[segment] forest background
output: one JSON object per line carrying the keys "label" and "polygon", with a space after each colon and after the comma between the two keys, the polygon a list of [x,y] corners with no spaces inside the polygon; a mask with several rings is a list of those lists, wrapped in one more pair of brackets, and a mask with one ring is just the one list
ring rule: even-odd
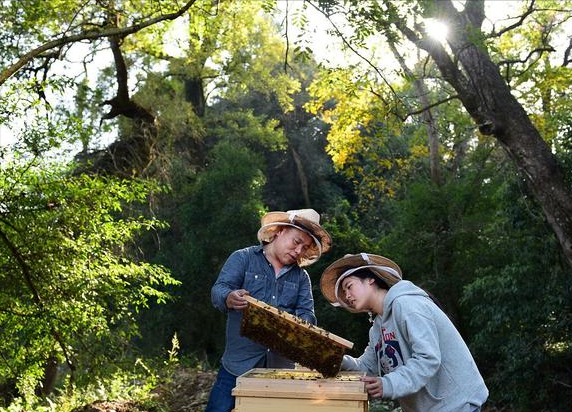
{"label": "forest background", "polygon": [[[3,0],[0,16],[0,411],[69,411],[95,399],[128,398],[152,403],[148,395],[181,364],[199,371],[215,369],[224,345],[224,316],[210,304],[210,289],[230,251],[254,244],[260,217],[267,211],[311,207],[318,210],[333,239],[333,250],[308,270],[313,283],[319,325],[356,343],[353,355],[359,355],[367,343],[368,319],[331,308],[322,297],[317,283],[324,267],[345,253],[372,252],[398,261],[406,277],[428,290],[439,299],[469,345],[490,390],[489,411],[565,411],[572,396],[572,134],[570,1],[379,1],[51,0]],[[149,410],[168,410],[156,403]]]}

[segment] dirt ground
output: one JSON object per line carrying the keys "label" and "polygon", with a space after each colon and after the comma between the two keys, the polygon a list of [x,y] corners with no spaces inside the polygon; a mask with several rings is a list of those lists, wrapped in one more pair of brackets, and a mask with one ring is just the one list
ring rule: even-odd
{"label": "dirt ground", "polygon": [[145,412],[137,407],[137,405],[131,402],[111,401],[97,401],[93,403],[85,406],[79,409],[74,410],[74,412]]}
{"label": "dirt ground", "polygon": [[210,391],[216,377],[216,372],[212,371],[200,371],[193,369],[177,369],[170,382],[159,386],[155,391],[155,393],[162,404],[164,404],[169,412],[202,412],[206,405]]}
{"label": "dirt ground", "polygon": [[160,412],[164,411],[173,412],[202,412],[205,408],[212,385],[216,377],[216,372],[210,371],[199,371],[195,369],[187,368],[178,368],[174,373],[171,378],[164,383],[160,384],[153,392],[156,402],[159,406],[150,408],[128,401],[97,401],[78,409],[73,412]]}

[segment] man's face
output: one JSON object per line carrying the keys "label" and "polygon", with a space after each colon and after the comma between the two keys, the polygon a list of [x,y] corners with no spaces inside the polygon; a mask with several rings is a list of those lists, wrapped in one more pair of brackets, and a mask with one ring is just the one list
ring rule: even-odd
{"label": "man's face", "polygon": [[309,247],[313,245],[314,241],[307,233],[292,227],[286,227],[277,233],[273,241],[274,246],[273,246],[275,254],[279,261],[284,265],[289,265],[295,263],[301,256],[305,254]]}

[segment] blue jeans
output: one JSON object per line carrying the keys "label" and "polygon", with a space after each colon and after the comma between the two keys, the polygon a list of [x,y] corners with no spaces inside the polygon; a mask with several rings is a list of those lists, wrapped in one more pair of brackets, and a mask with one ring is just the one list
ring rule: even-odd
{"label": "blue jeans", "polygon": [[236,385],[236,376],[231,374],[221,366],[218,373],[216,381],[211,390],[208,402],[206,407],[205,412],[229,412],[235,407],[235,398],[231,395],[232,390]]}

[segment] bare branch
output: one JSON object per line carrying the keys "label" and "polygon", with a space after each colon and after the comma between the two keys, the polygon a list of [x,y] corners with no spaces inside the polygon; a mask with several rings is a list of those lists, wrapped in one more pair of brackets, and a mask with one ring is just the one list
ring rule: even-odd
{"label": "bare branch", "polygon": [[415,111],[409,112],[406,114],[405,119],[406,119],[411,116],[420,114],[432,108],[448,102],[459,98],[459,94],[455,94],[444,99],[438,101],[434,103],[428,105],[420,109]]}
{"label": "bare branch", "polygon": [[123,28],[114,28],[98,31],[99,30],[90,31],[70,36],[63,36],[57,39],[48,42],[34,49],[23,56],[15,63],[0,73],[0,87],[8,79],[17,72],[24,66],[36,57],[46,51],[71,43],[77,42],[83,40],[93,40],[105,37],[118,36],[124,37],[128,35],[139,31],[145,28],[163,21],[176,19],[186,12],[197,0],[191,0],[176,12],[160,16]]}
{"label": "bare branch", "polygon": [[466,86],[467,80],[443,47],[442,45],[437,42],[424,38],[418,37],[416,33],[404,24],[401,22],[395,22],[397,27],[406,37],[408,39],[418,47],[426,51],[433,59],[439,68],[443,75],[445,80],[451,84],[456,90],[462,90],[467,94],[471,94],[469,87]]}
{"label": "bare branch", "polygon": [[518,21],[511,25],[502,29],[498,32],[495,33],[494,29],[490,36],[491,37],[499,37],[503,35],[505,33],[518,27],[522,25],[525,19],[535,11],[537,10],[534,8],[535,0],[531,0],[531,1],[527,9],[520,17]]}
{"label": "bare branch", "polygon": [[325,16],[328,20],[336,32],[338,36],[349,49],[356,55],[368,64],[380,77],[383,81],[389,88],[395,96],[398,96],[392,86],[385,78],[385,77],[377,67],[368,59],[360,53],[350,44],[342,33],[331,19],[331,16],[329,15],[323,10],[314,4],[310,1],[308,1],[309,4]]}
{"label": "bare branch", "polygon": [[533,50],[529,52],[529,53],[525,59],[519,59],[503,60],[498,62],[498,65],[508,65],[518,63],[525,63],[536,53],[540,53],[540,57],[541,57],[543,52],[554,52],[556,51],[553,47],[549,46],[545,47],[541,47]]}

